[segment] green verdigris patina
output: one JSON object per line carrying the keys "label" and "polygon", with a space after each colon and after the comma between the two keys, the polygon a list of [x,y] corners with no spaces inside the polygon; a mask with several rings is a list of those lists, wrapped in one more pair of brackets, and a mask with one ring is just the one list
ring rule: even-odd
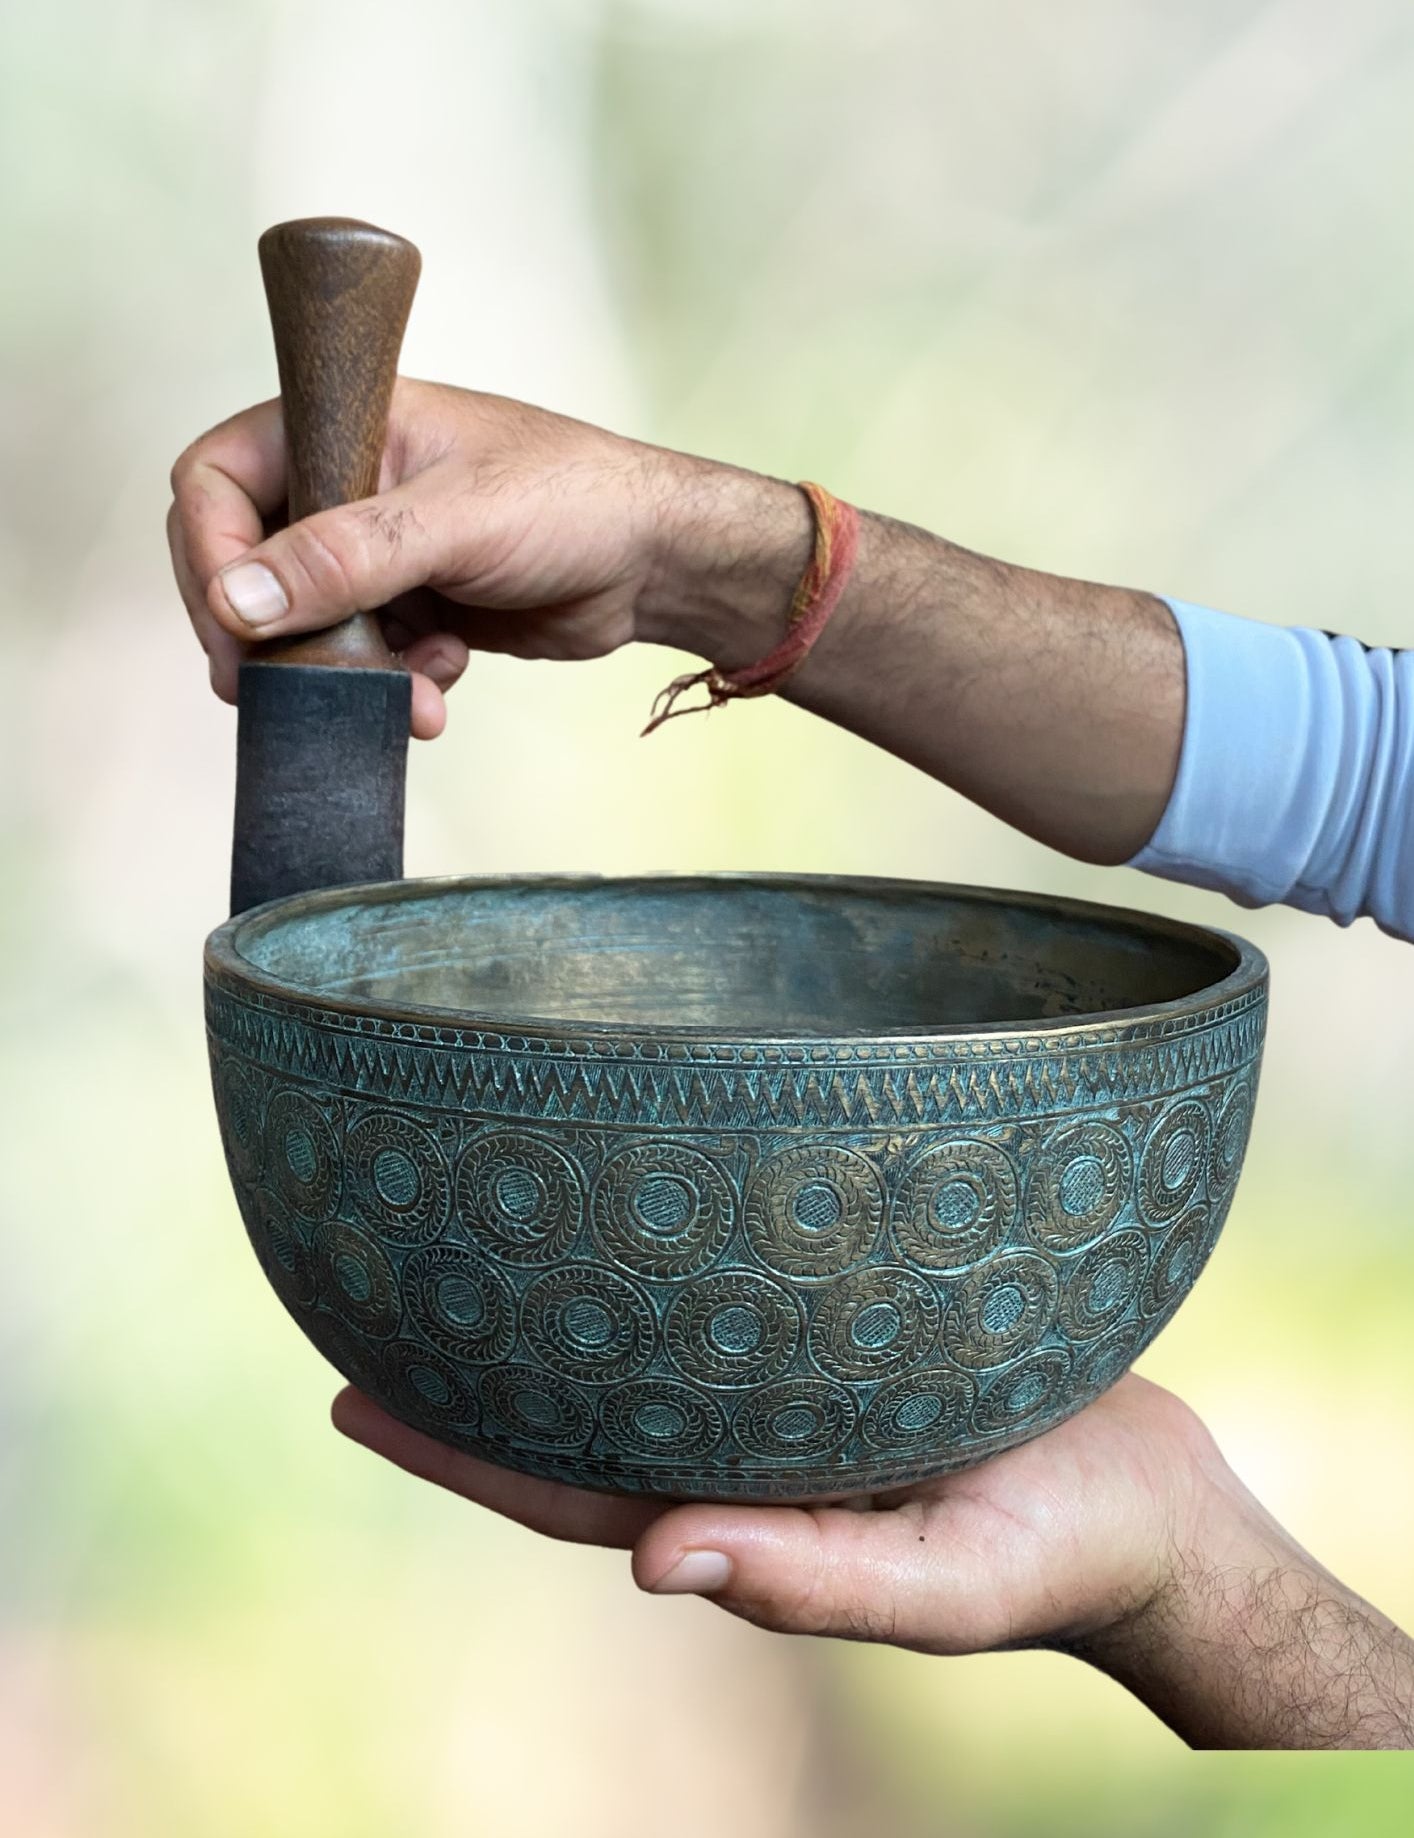
{"label": "green verdigris patina", "polygon": [[1050,1428],[1118,1378],[1172,1315],[1205,1263],[1225,1218],[1246,1149],[1264,1033],[1268,975],[1260,953],[1228,935],[1080,903],[913,883],[797,877],[417,881],[299,896],[233,919],[207,942],[207,1012],[217,1101],[231,1174],[252,1244],[283,1303],[337,1370],[410,1425],[502,1464],[592,1488],[680,1497],[786,1500],[876,1491],[974,1462]]}

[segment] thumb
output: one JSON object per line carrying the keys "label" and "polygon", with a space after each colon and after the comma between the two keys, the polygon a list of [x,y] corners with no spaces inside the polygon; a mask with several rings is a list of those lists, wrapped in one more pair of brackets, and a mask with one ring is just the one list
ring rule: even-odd
{"label": "thumb", "polygon": [[432,579],[439,551],[424,505],[417,505],[411,485],[369,499],[319,512],[270,536],[213,575],[206,592],[210,612],[225,630],[246,642],[332,626],[356,612],[377,609]]}
{"label": "thumb", "polygon": [[759,1626],[786,1633],[839,1636],[937,1647],[959,1634],[956,1598],[961,1583],[946,1552],[937,1549],[922,1515],[916,1509],[856,1510],[844,1506],[811,1508],[687,1506],[662,1515],[640,1538],[633,1555],[633,1575],[640,1588],[655,1594],[702,1593],[733,1613]]}

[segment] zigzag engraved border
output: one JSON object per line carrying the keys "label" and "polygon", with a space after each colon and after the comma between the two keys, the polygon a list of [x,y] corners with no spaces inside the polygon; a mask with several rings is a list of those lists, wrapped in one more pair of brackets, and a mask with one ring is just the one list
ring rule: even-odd
{"label": "zigzag engraved border", "polygon": [[520,1119],[714,1131],[809,1127],[818,1130],[997,1122],[1125,1103],[1232,1073],[1258,1060],[1266,1030],[1266,979],[1226,1002],[1163,1019],[1029,1037],[984,1035],[936,1041],[821,1040],[789,1045],[595,1036],[578,1039],[504,1035],[477,1029],[394,1022],[250,992],[209,975],[206,1018],[213,1045],[278,1073],[392,1102]]}

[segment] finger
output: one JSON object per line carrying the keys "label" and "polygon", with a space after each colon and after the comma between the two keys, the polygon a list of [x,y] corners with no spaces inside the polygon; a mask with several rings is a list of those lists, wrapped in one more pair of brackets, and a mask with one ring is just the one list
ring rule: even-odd
{"label": "finger", "polygon": [[921,1507],[861,1512],[838,1506],[810,1508],[689,1506],[666,1512],[647,1529],[633,1552],[633,1573],[640,1587],[654,1594],[702,1593],[751,1623],[781,1632],[915,1643],[926,1640],[946,1610],[951,1568],[946,1551],[938,1551]]}
{"label": "finger", "polygon": [[187,561],[175,501],[168,513],[167,532],[171,559],[176,582],[195,634],[207,656],[212,687],[220,699],[234,705],[236,698],[237,675],[245,648],[213,619],[205,601],[205,596]]}
{"label": "finger", "polygon": [[361,1393],[349,1387],[335,1397],[331,1414],[335,1428],[405,1471],[462,1496],[543,1535],[564,1541],[629,1549],[663,1508],[581,1490],[559,1483],[517,1474],[455,1450],[397,1422]]}
{"label": "finger", "polygon": [[469,652],[465,642],[451,633],[441,632],[415,637],[401,647],[399,654],[413,673],[412,730],[415,737],[426,740],[435,739],[444,731],[447,721],[446,692],[456,684],[466,668]]}
{"label": "finger", "polygon": [[412,673],[412,733],[418,739],[435,739],[445,730],[447,719],[445,692],[457,682],[465,667],[469,653],[464,642],[453,634],[428,625],[440,617],[447,603],[431,591],[402,597],[382,613],[385,638]]}
{"label": "finger", "polygon": [[208,656],[212,686],[223,701],[235,702],[237,675],[243,652],[239,639],[222,628],[207,605],[207,588],[214,573],[262,539],[265,518],[283,502],[287,482],[280,403],[271,401],[242,412],[201,437],[182,453],[172,470],[173,502],[168,520],[168,538],[176,581],[197,637]]}
{"label": "finger", "polygon": [[320,512],[252,544],[210,579],[206,601],[215,619],[233,636],[252,641],[326,627],[360,611],[380,608],[434,579],[442,554],[436,531],[442,519],[421,477],[374,498]]}
{"label": "finger", "polygon": [[268,401],[245,411],[207,433],[185,450],[172,469],[172,485],[183,553],[204,594],[214,574],[262,541],[265,520],[283,503],[286,493],[286,464],[282,416],[279,401]]}
{"label": "finger", "polygon": [[414,671],[411,678],[411,731],[414,738],[421,740],[437,739],[445,729],[447,722],[447,707],[440,687],[429,675]]}
{"label": "finger", "polygon": [[463,639],[449,632],[435,632],[410,639],[400,650],[400,654],[410,669],[430,679],[443,694],[455,686],[467,668],[470,655],[469,647]]}

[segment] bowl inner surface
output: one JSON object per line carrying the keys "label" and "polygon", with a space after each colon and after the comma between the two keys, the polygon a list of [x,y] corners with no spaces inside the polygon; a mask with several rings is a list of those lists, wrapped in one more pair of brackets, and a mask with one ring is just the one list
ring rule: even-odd
{"label": "bowl inner surface", "polygon": [[1239,968],[1239,949],[1222,936],[1158,919],[1077,903],[915,883],[706,877],[629,880],[562,879],[408,883],[286,902],[232,928],[235,951],[253,968],[302,993],[397,1009],[432,1008],[522,1027],[530,1020],[669,1030],[688,1028],[761,1036],[908,1033],[1106,1014],[1172,1002],[1212,988]]}

